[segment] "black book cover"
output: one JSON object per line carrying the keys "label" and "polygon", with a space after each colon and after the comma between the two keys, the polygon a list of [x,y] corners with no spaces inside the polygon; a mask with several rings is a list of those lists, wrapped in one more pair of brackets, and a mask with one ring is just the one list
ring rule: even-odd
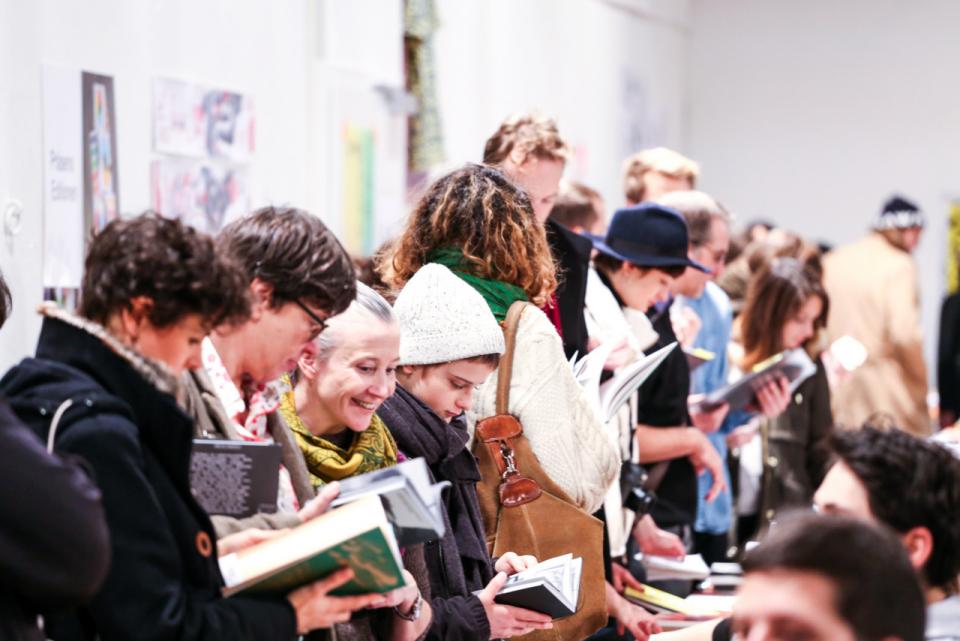
{"label": "black book cover", "polygon": [[549,615],[554,619],[574,614],[551,590],[544,581],[532,583],[525,587],[505,593],[497,594],[494,600],[498,603],[522,608]]}
{"label": "black book cover", "polygon": [[276,511],[281,457],[281,448],[279,444],[205,439],[195,439],[191,459],[190,483],[193,495],[209,514],[245,518],[258,513],[271,513]]}

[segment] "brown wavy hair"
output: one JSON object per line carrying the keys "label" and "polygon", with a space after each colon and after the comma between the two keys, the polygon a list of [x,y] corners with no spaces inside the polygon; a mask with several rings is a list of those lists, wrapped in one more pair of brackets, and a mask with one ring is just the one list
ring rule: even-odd
{"label": "brown wavy hair", "polygon": [[493,135],[485,142],[483,162],[489,165],[500,165],[509,156],[513,155],[515,164],[522,165],[529,157],[566,162],[570,155],[570,149],[560,136],[555,120],[536,114],[521,114],[508,117]]}
{"label": "brown wavy hair", "polygon": [[167,219],[154,212],[147,212],[134,218],[114,220],[94,236],[87,254],[80,296],[79,315],[103,325],[108,324],[111,316],[129,307],[132,300],[143,295],[154,301],[148,315],[149,320],[156,328],[168,328],[191,314],[199,315],[207,329],[225,323],[243,322],[249,317],[248,285],[240,265],[227,256],[217,251],[212,238],[174,219]]}
{"label": "brown wavy hair", "polygon": [[747,370],[763,360],[783,351],[782,330],[787,321],[797,315],[806,301],[816,295],[822,302],[822,312],[813,324],[817,331],[825,327],[829,309],[829,299],[816,272],[796,258],[781,258],[773,261],[753,278],[748,288],[745,304],[741,316],[741,334],[744,351],[743,369]]}
{"label": "brown wavy hair", "polygon": [[544,227],[536,222],[528,195],[496,169],[487,166],[470,164],[441,178],[431,185],[415,207],[402,234],[393,244],[390,251],[381,259],[378,270],[389,285],[399,290],[428,260],[428,255],[434,250],[451,247],[461,250],[471,273],[479,277],[502,281],[522,288],[534,304],[543,306],[557,288],[556,269],[547,241]]}

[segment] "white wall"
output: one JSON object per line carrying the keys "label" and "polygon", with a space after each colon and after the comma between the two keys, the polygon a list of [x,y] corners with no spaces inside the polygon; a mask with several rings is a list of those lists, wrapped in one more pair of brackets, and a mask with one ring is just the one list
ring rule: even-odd
{"label": "white wall", "polygon": [[840,243],[860,237],[887,195],[896,189],[916,200],[928,215],[929,227],[916,256],[920,267],[928,361],[933,363],[940,297],[944,287],[946,211],[950,196],[960,196],[960,126],[960,87],[954,78],[954,61],[960,60],[960,43],[955,28],[960,22],[960,3],[943,0],[924,0],[912,3],[866,0],[792,2],[785,0],[695,0],[692,6],[689,63],[689,152],[702,163],[702,187],[726,202],[742,221],[765,216],[810,237]]}
{"label": "white wall", "polygon": [[621,165],[627,154],[654,143],[684,147],[686,28],[686,0],[622,0],[618,3],[599,0],[489,0],[481,2],[437,0],[440,26],[436,39],[439,97],[449,167],[481,159],[484,143],[507,115],[534,109],[557,119],[561,135],[577,149],[577,157],[568,165],[566,175],[584,181],[602,191],[609,211],[622,204]]}
{"label": "white wall", "polygon": [[85,0],[79,3],[68,0],[0,0],[0,129],[0,201],[15,197],[26,206],[22,231],[13,239],[0,232],[0,267],[13,288],[15,314],[0,333],[0,372],[33,349],[40,323],[33,311],[42,294],[42,261],[41,66],[47,63],[103,73],[114,76],[121,206],[124,212],[138,212],[149,205],[149,164],[151,157],[151,79],[156,76],[186,79],[253,94],[257,117],[257,150],[253,165],[253,206],[272,202],[304,205],[307,198],[307,19],[307,0]]}

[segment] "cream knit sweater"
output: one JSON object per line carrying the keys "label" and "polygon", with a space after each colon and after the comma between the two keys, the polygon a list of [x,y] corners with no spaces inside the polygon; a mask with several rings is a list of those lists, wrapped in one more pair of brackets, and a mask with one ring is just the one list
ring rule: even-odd
{"label": "cream knit sweater", "polygon": [[[571,372],[571,368],[564,355],[560,337],[546,315],[538,309],[528,305],[523,314],[518,329],[511,384],[509,410],[522,423],[525,435],[544,470],[569,496],[577,506],[591,514],[602,505],[608,488],[619,477],[620,457],[604,431],[599,419]],[[471,438],[477,420],[495,414],[497,371],[475,392],[473,409],[467,415]]]}

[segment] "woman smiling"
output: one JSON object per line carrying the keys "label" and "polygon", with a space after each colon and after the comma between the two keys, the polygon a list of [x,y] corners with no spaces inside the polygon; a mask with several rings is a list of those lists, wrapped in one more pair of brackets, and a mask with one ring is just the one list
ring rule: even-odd
{"label": "woman smiling", "polygon": [[294,376],[293,389],[285,395],[281,403],[280,412],[293,431],[306,460],[311,479],[315,487],[334,481],[394,465],[398,458],[396,442],[375,412],[395,391],[397,365],[399,358],[400,332],[389,304],[373,290],[359,283],[357,298],[345,312],[329,320],[327,330],[316,339],[317,355],[302,355]]}
{"label": "woman smiling", "polygon": [[[397,446],[385,424],[376,414],[382,403],[395,392],[400,345],[400,331],[390,306],[381,296],[365,285],[357,282],[357,297],[345,311],[327,321],[325,331],[315,340],[316,356],[306,352],[299,360],[291,391],[284,394],[279,411],[292,430],[304,457],[314,487],[395,465],[399,461]],[[423,601],[413,575],[405,569],[406,585],[388,594],[372,606],[378,609],[369,617],[356,618],[347,624],[337,626],[337,639],[356,640],[388,639],[402,641],[418,638],[430,623],[432,616],[429,604]],[[404,550],[404,566],[413,569],[423,582],[425,572],[422,545]]]}

